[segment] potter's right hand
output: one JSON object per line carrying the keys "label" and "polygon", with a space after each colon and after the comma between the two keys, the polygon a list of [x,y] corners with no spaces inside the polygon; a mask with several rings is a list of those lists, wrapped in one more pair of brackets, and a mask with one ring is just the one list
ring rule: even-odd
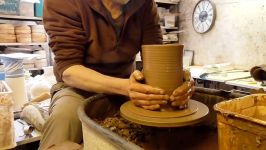
{"label": "potter's right hand", "polygon": [[153,110],[159,109],[161,104],[162,105],[167,104],[169,97],[166,93],[165,95],[165,91],[159,88],[153,87],[149,85],[145,84],[142,84],[141,81],[144,81],[144,76],[140,71],[136,70],[131,75],[129,79],[130,85],[129,83],[128,94],[133,103],[137,106],[144,108],[144,109]]}

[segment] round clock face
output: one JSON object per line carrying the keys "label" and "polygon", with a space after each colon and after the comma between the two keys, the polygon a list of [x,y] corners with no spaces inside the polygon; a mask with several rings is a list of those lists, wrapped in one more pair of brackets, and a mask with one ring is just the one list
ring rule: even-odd
{"label": "round clock face", "polygon": [[215,19],[216,15],[216,10],[214,5],[211,1],[207,0],[200,0],[196,5],[193,12],[193,19],[192,17],[193,26],[196,32],[201,33],[205,33],[209,31],[212,27],[214,24]]}

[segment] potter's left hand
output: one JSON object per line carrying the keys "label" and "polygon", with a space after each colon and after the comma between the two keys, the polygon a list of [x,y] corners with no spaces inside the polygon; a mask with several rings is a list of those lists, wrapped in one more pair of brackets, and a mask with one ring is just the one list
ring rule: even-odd
{"label": "potter's left hand", "polygon": [[184,70],[183,73],[184,74],[183,76],[185,81],[181,86],[174,90],[174,91],[170,97],[170,102],[173,107],[178,107],[176,108],[183,109],[187,107],[187,105],[188,101],[194,92],[194,81],[192,77],[191,79],[191,75],[189,71],[188,70]]}

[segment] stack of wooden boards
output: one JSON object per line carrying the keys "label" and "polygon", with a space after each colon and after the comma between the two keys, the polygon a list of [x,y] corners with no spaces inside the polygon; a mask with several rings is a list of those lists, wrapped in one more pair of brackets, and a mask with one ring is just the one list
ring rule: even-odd
{"label": "stack of wooden boards", "polygon": [[0,43],[39,43],[43,43],[47,41],[47,38],[45,30],[43,25],[34,25],[30,26],[26,25],[18,25],[16,26],[12,24],[0,24]]}

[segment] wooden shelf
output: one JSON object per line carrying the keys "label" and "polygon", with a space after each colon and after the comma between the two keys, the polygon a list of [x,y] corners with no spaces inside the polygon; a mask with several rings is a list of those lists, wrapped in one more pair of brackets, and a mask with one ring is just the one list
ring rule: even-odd
{"label": "wooden shelf", "polygon": [[178,42],[178,40],[163,40],[163,42]]}
{"label": "wooden shelf", "polygon": [[49,44],[47,42],[45,43],[0,43],[0,46],[15,46],[28,45],[42,45]]}
{"label": "wooden shelf", "polygon": [[162,29],[167,29],[171,30],[169,29],[173,30],[177,30],[179,28],[177,27],[169,27],[161,26]]}
{"label": "wooden shelf", "polygon": [[169,32],[166,34],[177,34],[184,33],[186,31],[184,30],[180,30],[176,31]]}
{"label": "wooden shelf", "polygon": [[179,2],[179,0],[178,1],[164,0],[155,0],[156,3],[167,4],[178,4]]}
{"label": "wooden shelf", "polygon": [[16,20],[20,20],[33,21],[42,21],[42,18],[38,17],[33,17],[23,16],[9,15],[0,15],[0,19]]}

